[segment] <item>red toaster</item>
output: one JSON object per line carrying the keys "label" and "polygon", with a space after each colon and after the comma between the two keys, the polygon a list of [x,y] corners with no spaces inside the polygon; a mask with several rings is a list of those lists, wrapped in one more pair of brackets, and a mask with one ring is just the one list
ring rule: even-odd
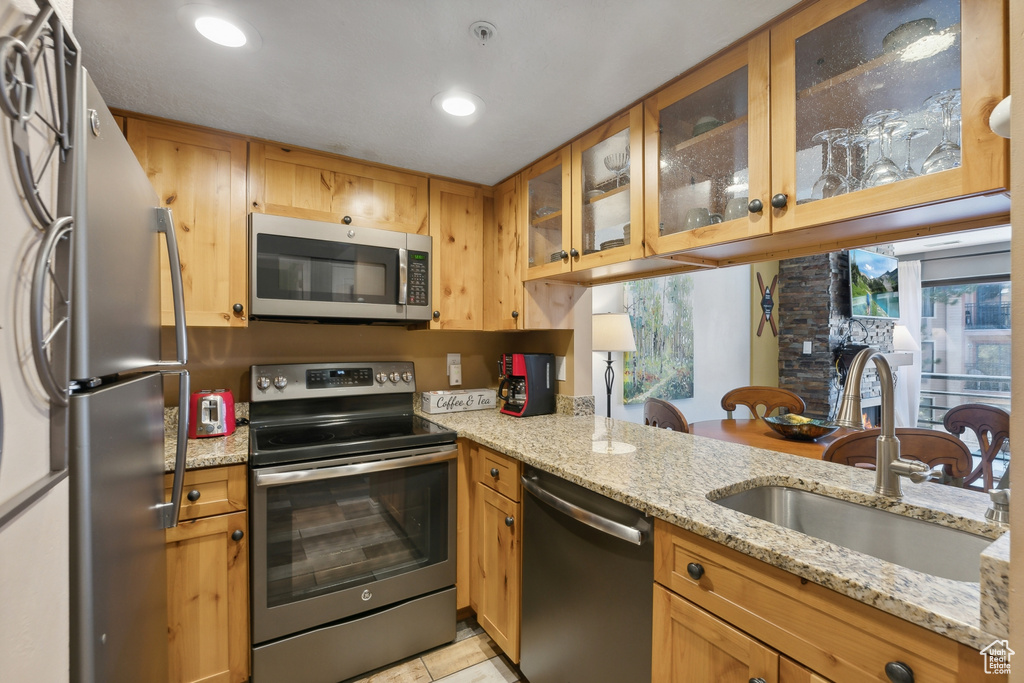
{"label": "red toaster", "polygon": [[199,391],[190,396],[189,438],[199,438],[230,435],[234,432],[236,427],[234,401],[232,393],[225,389]]}

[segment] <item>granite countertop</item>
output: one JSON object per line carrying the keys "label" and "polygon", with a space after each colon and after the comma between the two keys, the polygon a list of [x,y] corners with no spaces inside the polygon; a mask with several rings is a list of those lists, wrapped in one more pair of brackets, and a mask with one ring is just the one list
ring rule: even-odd
{"label": "granite countertop", "polygon": [[[208,467],[247,463],[248,459],[248,426],[238,426],[232,435],[217,437],[208,437],[188,440],[188,449],[186,455],[186,469],[199,469]],[[164,452],[165,456],[165,472],[174,471],[177,445],[178,407],[166,408],[164,416],[165,426]],[[248,419],[248,403],[236,403],[235,408],[236,420],[240,418]]]}
{"label": "granite countertop", "polygon": [[[751,556],[975,648],[982,648],[1007,633],[1008,532],[984,519],[989,497],[981,493],[930,483],[920,485],[904,482],[904,499],[896,501],[873,494],[874,472],[601,417],[556,415],[516,418],[488,410],[423,416],[456,431],[460,435]],[[983,586],[931,576],[825,542],[719,506],[709,500],[760,485],[786,485],[872,506],[997,538],[1004,535],[979,558]],[[595,452],[595,443],[604,444],[604,452]]]}

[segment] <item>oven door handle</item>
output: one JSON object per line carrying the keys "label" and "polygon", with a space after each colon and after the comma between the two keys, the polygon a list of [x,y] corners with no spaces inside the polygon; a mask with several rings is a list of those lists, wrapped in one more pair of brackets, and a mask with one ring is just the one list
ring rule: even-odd
{"label": "oven door handle", "polygon": [[326,479],[358,475],[442,462],[455,459],[457,455],[457,448],[453,446],[445,450],[369,462],[354,463],[332,467],[281,472],[256,472],[254,479],[257,487],[315,481]]}

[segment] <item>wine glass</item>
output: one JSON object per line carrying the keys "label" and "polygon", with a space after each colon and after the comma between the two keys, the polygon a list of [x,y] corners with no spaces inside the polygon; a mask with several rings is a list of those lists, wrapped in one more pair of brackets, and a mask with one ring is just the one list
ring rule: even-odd
{"label": "wine glass", "polygon": [[629,165],[629,156],[628,152],[611,153],[604,158],[604,164],[608,170],[615,173],[615,188],[619,187],[621,175]]}
{"label": "wine glass", "polygon": [[843,193],[848,193],[855,192],[861,189],[860,182],[853,172],[853,163],[856,149],[862,149],[862,157],[868,143],[867,137],[862,129],[848,129],[844,134],[835,139],[835,144],[845,148],[846,166],[846,174],[843,180],[844,189]]}
{"label": "wine glass", "polygon": [[820,177],[814,184],[812,191],[812,200],[834,197],[845,192],[845,185],[843,176],[838,173],[833,164],[833,142],[848,131],[844,128],[836,128],[819,132],[812,138],[812,142],[824,143],[826,155],[826,166]]}
{"label": "wine glass", "polygon": [[[925,160],[922,166],[922,173],[927,174],[955,168],[961,165],[961,150],[959,144],[952,139],[952,130],[953,122],[959,120],[961,94],[959,89],[951,89],[933,95],[925,101],[925,106],[928,110],[941,112],[942,120],[942,138]],[[959,139],[959,131],[956,138]]]}
{"label": "wine glass", "polygon": [[862,187],[867,188],[888,184],[902,179],[899,168],[890,157],[892,130],[906,124],[897,118],[902,114],[897,110],[881,110],[864,118],[864,125],[873,128],[872,136],[878,140],[879,154],[873,163],[868,167],[862,180]]}
{"label": "wine glass", "polygon": [[911,162],[911,144],[913,140],[929,133],[930,131],[924,128],[916,128],[904,132],[899,138],[906,141],[906,158],[905,163],[900,171],[903,178],[908,178],[915,177],[919,175],[912,167]]}

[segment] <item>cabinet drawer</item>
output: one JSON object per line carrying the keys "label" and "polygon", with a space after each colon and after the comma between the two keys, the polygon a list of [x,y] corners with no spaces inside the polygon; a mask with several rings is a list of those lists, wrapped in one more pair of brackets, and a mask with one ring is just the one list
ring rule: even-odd
{"label": "cabinet drawer", "polygon": [[[962,661],[973,667],[973,663],[962,652],[970,648],[876,609],[657,519],[655,529],[655,580],[679,594],[836,683],[888,680],[883,670],[887,662],[900,661],[911,667],[917,681],[941,682],[973,680],[966,671],[958,673]],[[699,564],[703,574],[695,568],[696,580],[687,572],[690,564]],[[980,673],[981,663],[976,651],[972,651]]]}
{"label": "cabinet drawer", "polygon": [[521,462],[482,446],[479,449],[479,456],[477,460],[477,481],[503,495],[514,502],[520,502],[520,490]]}
{"label": "cabinet drawer", "polygon": [[[180,521],[245,510],[247,503],[247,469],[245,465],[230,466],[186,471],[183,486],[181,508],[179,516]],[[165,500],[169,502],[172,492],[173,474],[165,474]],[[188,499],[191,493],[195,500]]]}

